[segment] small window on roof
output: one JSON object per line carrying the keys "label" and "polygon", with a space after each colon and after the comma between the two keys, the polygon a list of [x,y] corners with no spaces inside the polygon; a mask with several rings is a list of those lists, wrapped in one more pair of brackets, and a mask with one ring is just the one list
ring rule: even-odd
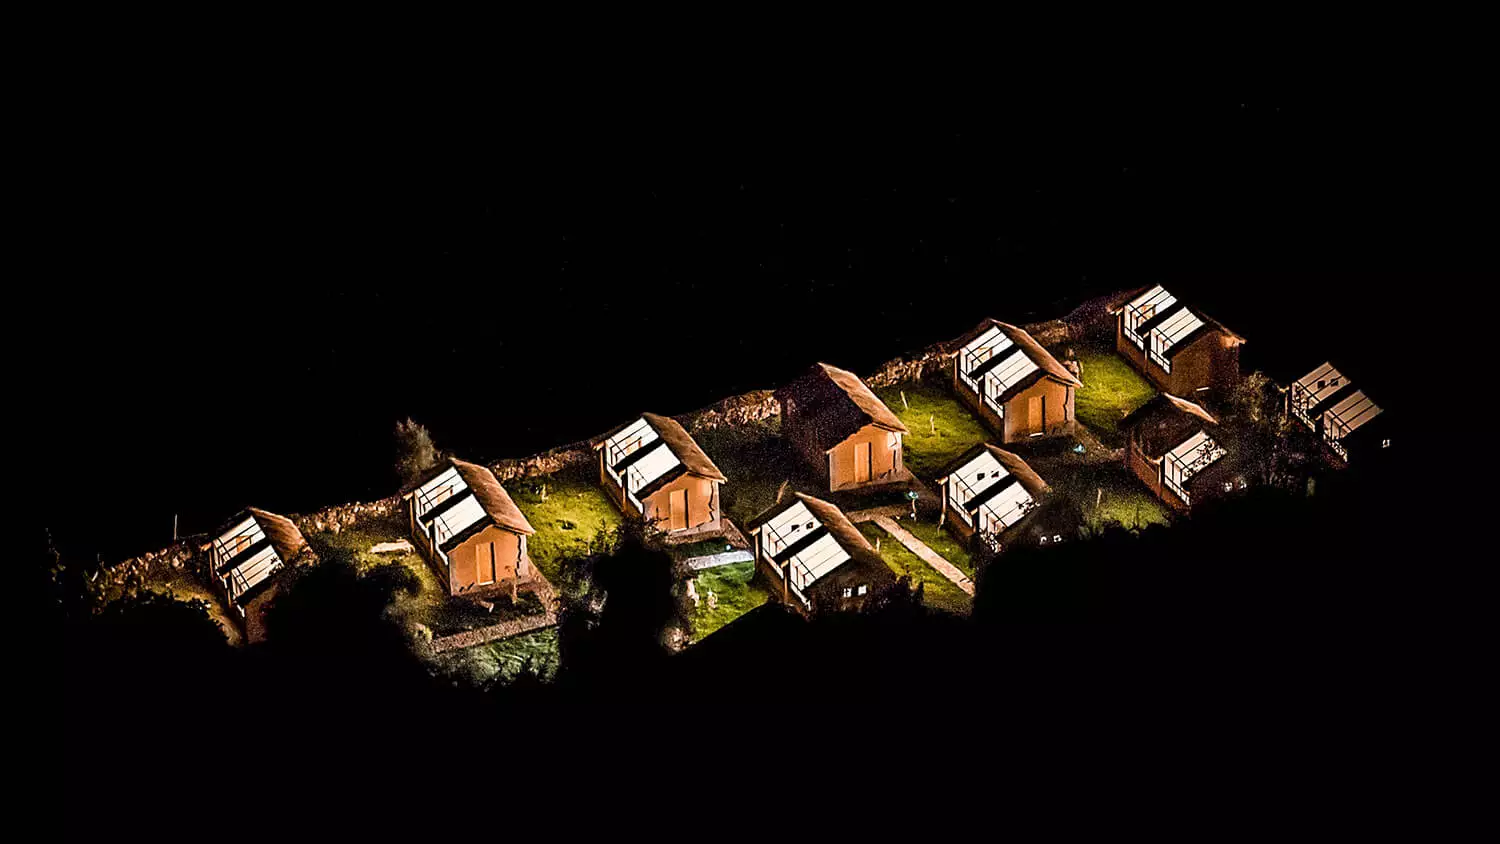
{"label": "small window on roof", "polygon": [[853,597],[853,589],[849,587],[845,587],[842,591],[843,598],[848,598]]}
{"label": "small window on roof", "polygon": [[858,585],[857,594],[861,596],[867,594],[868,590],[868,586],[865,584]]}
{"label": "small window on roof", "polygon": [[1388,437],[1387,439],[1383,439],[1382,444],[1382,448],[1390,448],[1391,441]]}
{"label": "small window on roof", "polygon": [[1224,484],[1224,491],[1229,492],[1233,490],[1234,486],[1233,482],[1226,481]]}
{"label": "small window on roof", "polygon": [[1335,377],[1330,380],[1330,385],[1336,387],[1340,385],[1341,379],[1340,377]]}
{"label": "small window on roof", "polygon": [[1321,390],[1327,386],[1327,382],[1326,379],[1320,379],[1317,383],[1317,389]]}
{"label": "small window on roof", "polygon": [[1041,535],[1040,540],[1041,544],[1046,544],[1049,539],[1046,535]]}
{"label": "small window on roof", "polygon": [[805,524],[806,530],[813,530],[815,526],[815,522],[810,521]]}
{"label": "small window on roof", "polygon": [[1060,534],[1055,534],[1053,538],[1054,543],[1059,543],[1063,540]]}

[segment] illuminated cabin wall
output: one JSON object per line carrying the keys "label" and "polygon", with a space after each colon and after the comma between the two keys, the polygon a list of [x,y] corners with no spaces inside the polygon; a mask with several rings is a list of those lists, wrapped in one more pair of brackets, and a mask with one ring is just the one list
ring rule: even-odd
{"label": "illuminated cabin wall", "polygon": [[1031,439],[1033,434],[1045,436],[1071,433],[1073,429],[1074,413],[1074,389],[1049,378],[1043,378],[1035,384],[1013,397],[1006,403],[1005,424],[1002,434],[1004,442]]}
{"label": "illuminated cabin wall", "polygon": [[[531,564],[525,552],[525,536],[492,525],[449,551],[450,570],[447,574],[449,593],[455,595],[502,586],[516,579],[526,579],[532,576]],[[492,544],[495,573],[494,584],[480,583],[489,579],[490,548]]]}
{"label": "illuminated cabin wall", "polygon": [[[855,610],[897,584],[898,576],[887,567],[866,566],[849,556],[803,589],[796,588],[789,577],[784,579],[781,568],[772,558],[776,545],[769,539],[764,525],[755,530],[752,537],[757,570],[772,597],[803,612]],[[801,511],[803,518],[816,522],[804,507]],[[794,507],[782,516],[791,517],[796,515]],[[794,536],[789,535],[788,540],[795,542]],[[851,593],[846,597],[844,589]]]}
{"label": "illuminated cabin wall", "polygon": [[[1178,513],[1186,513],[1191,509],[1191,503],[1175,492],[1165,479],[1167,468],[1167,458],[1152,459],[1145,454],[1132,431],[1126,449],[1126,466],[1134,474],[1161,500]],[[1183,486],[1191,499],[1200,503],[1225,493],[1220,487],[1202,481],[1209,466],[1204,466],[1190,476]],[[1220,456],[1212,462],[1228,458],[1219,447]],[[1233,483],[1237,484],[1243,476],[1234,476]]]}
{"label": "illuminated cabin wall", "polygon": [[[866,426],[831,450],[826,456],[825,472],[828,478],[830,491],[899,481],[902,464],[902,434],[888,431],[872,424]],[[869,445],[870,456],[866,464],[869,469],[869,480],[863,480],[857,470],[856,456],[865,444]]]}
{"label": "illuminated cabin wall", "polygon": [[[1001,405],[1003,413],[999,413],[974,390],[960,374],[960,357],[954,356],[951,372],[955,392],[962,402],[983,419],[988,427],[1005,443],[1031,439],[1033,434],[1045,436],[1065,436],[1075,433],[1075,389],[1050,378],[1042,378]],[[1039,405],[1033,415],[1032,398],[1045,398],[1045,421]]]}
{"label": "illuminated cabin wall", "polygon": [[[687,473],[642,501],[644,517],[660,529],[668,532],[719,529],[721,525],[718,505],[717,482]],[[685,492],[687,508],[680,526],[673,524],[671,509],[672,494]]]}
{"label": "illuminated cabin wall", "polygon": [[[476,553],[476,547],[482,543],[495,542],[496,574],[496,587],[504,587],[506,580],[519,578],[523,580],[532,576],[532,567],[526,552],[526,540],[524,535],[492,525],[445,553],[434,547],[425,531],[418,529],[411,531],[415,546],[432,567],[440,582],[445,584],[450,596],[492,587],[488,584],[479,584]],[[416,498],[407,501],[409,522],[415,524]]]}
{"label": "illuminated cabin wall", "polygon": [[[640,502],[639,509],[633,497],[627,496],[606,463],[607,448],[599,451],[599,482],[617,508],[628,516],[640,516],[665,532],[696,531],[708,532],[722,528],[718,489],[718,482],[689,473],[669,483]],[[687,525],[675,530],[671,525],[671,493],[685,490],[687,494]]]}
{"label": "illuminated cabin wall", "polygon": [[1124,332],[1125,311],[1121,311],[1116,320],[1116,351],[1128,360],[1160,390],[1191,399],[1202,388],[1216,388],[1222,390],[1232,387],[1239,379],[1239,343],[1227,334],[1216,329],[1207,331],[1191,343],[1176,348],[1171,356],[1171,373],[1165,372],[1162,367],[1149,360],[1145,352],[1134,345]]}

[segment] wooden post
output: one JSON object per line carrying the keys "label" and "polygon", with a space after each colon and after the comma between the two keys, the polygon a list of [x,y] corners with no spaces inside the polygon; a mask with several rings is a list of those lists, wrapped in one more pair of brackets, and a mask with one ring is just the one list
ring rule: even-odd
{"label": "wooden post", "polygon": [[908,410],[910,409],[909,404],[903,390],[900,390],[900,395],[903,405],[904,409]]}
{"label": "wooden post", "polygon": [[937,433],[935,425],[935,414],[930,414],[929,419],[930,429],[932,434],[935,435]]}
{"label": "wooden post", "polygon": [[784,480],[778,488],[775,501],[776,503],[780,503],[789,484],[789,478],[788,480]]}

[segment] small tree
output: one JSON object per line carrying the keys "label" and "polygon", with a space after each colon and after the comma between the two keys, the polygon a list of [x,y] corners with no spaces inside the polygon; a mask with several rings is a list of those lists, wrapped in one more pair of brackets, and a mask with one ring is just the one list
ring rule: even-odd
{"label": "small tree", "polygon": [[427,428],[408,417],[405,421],[397,422],[395,429],[396,455],[395,468],[403,486],[411,484],[423,474],[438,464],[444,455],[436,447]]}
{"label": "small tree", "polygon": [[1228,393],[1226,422],[1237,438],[1240,447],[1263,483],[1284,485],[1296,479],[1307,459],[1304,431],[1300,426],[1292,424],[1285,411],[1283,395],[1274,382],[1258,370],[1246,376]]}

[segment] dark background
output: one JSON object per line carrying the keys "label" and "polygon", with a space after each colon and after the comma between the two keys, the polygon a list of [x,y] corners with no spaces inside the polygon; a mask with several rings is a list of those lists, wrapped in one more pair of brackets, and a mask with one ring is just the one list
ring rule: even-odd
{"label": "dark background", "polygon": [[1400,412],[1416,367],[1411,321],[1459,300],[1488,269],[1479,124],[1466,106],[1432,100],[1009,104],[996,99],[937,115],[899,113],[889,106],[831,112],[762,101],[705,112],[693,101],[654,115],[626,100],[546,105],[507,95],[460,109],[423,102],[353,101],[343,91],[259,92],[251,84],[205,97],[121,96],[106,85],[95,100],[76,104],[90,126],[64,140],[45,221],[55,234],[26,307],[12,310],[13,371],[42,411],[33,448],[46,522],[66,554],[109,559],[165,545],[178,513],[183,534],[207,530],[245,504],[289,513],[392,493],[391,427],[408,415],[428,425],[440,446],[476,460],[528,454],[598,433],[642,410],[680,414],[734,393],[778,385],[817,359],[865,372],[888,358],[958,334],[988,315],[1019,323],[1061,315],[1087,295],[1161,280],[1247,338],[1243,367],[1292,376],[1332,356]]}

